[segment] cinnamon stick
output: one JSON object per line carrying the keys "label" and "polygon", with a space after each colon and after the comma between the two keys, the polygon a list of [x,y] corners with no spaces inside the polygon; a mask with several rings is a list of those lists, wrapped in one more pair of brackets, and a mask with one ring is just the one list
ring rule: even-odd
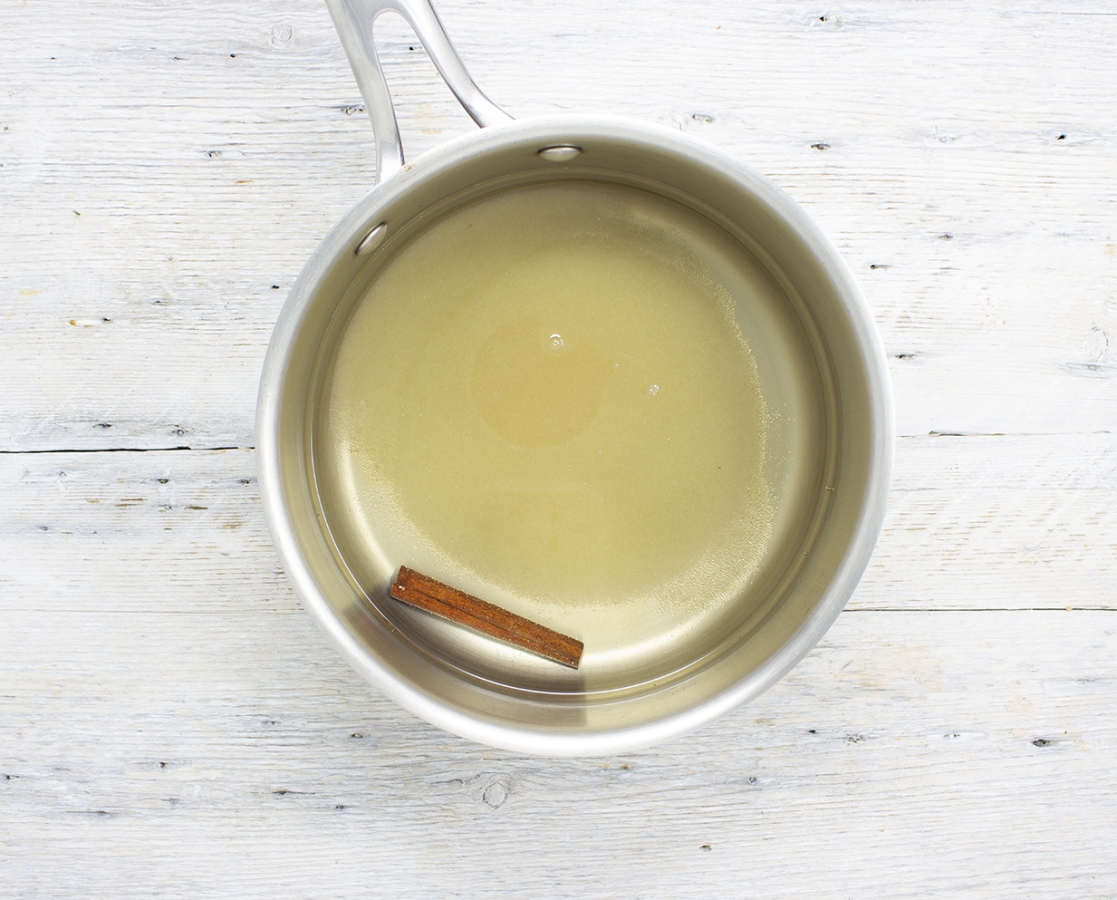
{"label": "cinnamon stick", "polygon": [[573,668],[578,667],[584,646],[581,642],[440,582],[402,565],[389,593],[393,598],[453,622]]}

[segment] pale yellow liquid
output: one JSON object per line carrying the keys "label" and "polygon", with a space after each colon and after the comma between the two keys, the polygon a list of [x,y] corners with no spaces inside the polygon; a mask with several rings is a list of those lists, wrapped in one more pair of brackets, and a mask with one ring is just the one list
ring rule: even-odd
{"label": "pale yellow liquid", "polygon": [[513,606],[583,638],[591,651],[597,626],[615,642],[650,640],[727,601],[753,577],[770,536],[773,500],[765,475],[767,416],[752,352],[736,323],[733,295],[704,257],[703,242],[716,228],[664,199],[631,189],[572,183],[519,189],[481,200],[444,218],[410,243],[377,277],[346,326],[326,395],[324,461],[355,494],[362,527],[387,549],[390,564],[435,567],[431,573]]}

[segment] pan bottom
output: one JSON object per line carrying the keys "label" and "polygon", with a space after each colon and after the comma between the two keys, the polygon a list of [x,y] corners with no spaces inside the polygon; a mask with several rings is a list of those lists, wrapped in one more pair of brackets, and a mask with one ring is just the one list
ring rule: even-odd
{"label": "pan bottom", "polygon": [[[778,276],[747,247],[701,213],[646,190],[602,182],[568,181],[505,189],[449,210],[397,248],[386,248],[378,271],[352,307],[329,352],[316,415],[313,461],[321,509],[340,558],[370,602],[432,656],[480,678],[522,689],[569,691],[618,690],[664,676],[714,651],[761,615],[818,510],[824,427],[819,374],[802,321]],[[575,674],[390,602],[383,594],[390,573],[402,563],[585,642],[582,670]]]}

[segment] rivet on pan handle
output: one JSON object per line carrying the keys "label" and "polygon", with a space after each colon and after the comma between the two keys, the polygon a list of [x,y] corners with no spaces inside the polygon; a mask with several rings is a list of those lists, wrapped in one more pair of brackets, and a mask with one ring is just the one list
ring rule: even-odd
{"label": "rivet on pan handle", "polygon": [[406,19],[419,38],[445,82],[474,121],[482,127],[511,121],[511,117],[486,97],[470,76],[449,39],[430,0],[325,0],[366,105],[373,126],[376,149],[377,181],[383,181],[403,167],[404,159],[401,139],[390,93],[380,65],[373,37],[374,22],[379,15],[388,10],[395,11]]}

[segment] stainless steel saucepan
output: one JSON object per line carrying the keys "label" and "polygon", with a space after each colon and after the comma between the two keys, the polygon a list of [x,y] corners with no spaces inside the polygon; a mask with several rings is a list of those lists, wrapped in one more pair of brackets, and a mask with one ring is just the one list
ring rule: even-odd
{"label": "stainless steel saucepan", "polygon": [[[866,566],[881,527],[891,466],[893,421],[886,365],[872,317],[851,275],[829,242],[794,202],[760,175],[708,144],[657,126],[598,116],[544,116],[514,121],[476,88],[427,0],[326,0],[374,124],[379,183],[324,238],[290,292],[269,345],[260,388],[257,424],[259,481],[274,542],[302,601],[354,666],[398,704],[451,732],[498,747],[539,754],[569,756],[619,752],[649,745],[694,728],[769,688],[809,652],[840,613]],[[556,583],[552,596],[541,597],[468,559],[470,532],[457,544],[393,527],[354,473],[341,471],[331,407],[352,356],[371,389],[395,384],[414,343],[393,350],[389,334],[360,331],[367,306],[386,292],[407,295],[403,310],[437,302],[423,272],[458,265],[465,281],[487,271],[505,279],[500,240],[442,244],[458,253],[424,261],[420,254],[444,224],[472,214],[498,234],[500,202],[531,193],[533,210],[514,227],[531,239],[532,223],[579,233],[578,205],[547,210],[547,198],[568,189],[592,206],[598,196],[667,218],[647,232],[666,236],[692,230],[710,238],[703,277],[725,278],[727,328],[742,337],[763,403],[766,434],[761,477],[767,506],[740,511],[763,525],[748,548],[751,569],[730,595],[720,595],[699,577],[674,581],[678,603],[596,600],[585,606]],[[408,20],[454,94],[481,128],[405,164],[397,123],[373,43],[373,21],[390,9]],[[566,669],[398,604],[386,594],[398,566],[412,566],[586,642],[581,668]],[[673,502],[681,539],[684,520],[702,525],[704,511]],[[586,220],[586,246],[609,242],[609,228]],[[673,447],[698,456],[702,435],[679,433]],[[486,336],[461,308],[463,345]],[[373,419],[359,425],[377,440],[400,423]],[[550,499],[556,529],[569,528],[564,498]],[[732,410],[737,397],[709,397],[708,426],[716,409]],[[447,474],[431,470],[430,492],[445,490]],[[400,271],[420,273],[413,284],[400,280]],[[665,525],[653,540],[672,538]]]}

